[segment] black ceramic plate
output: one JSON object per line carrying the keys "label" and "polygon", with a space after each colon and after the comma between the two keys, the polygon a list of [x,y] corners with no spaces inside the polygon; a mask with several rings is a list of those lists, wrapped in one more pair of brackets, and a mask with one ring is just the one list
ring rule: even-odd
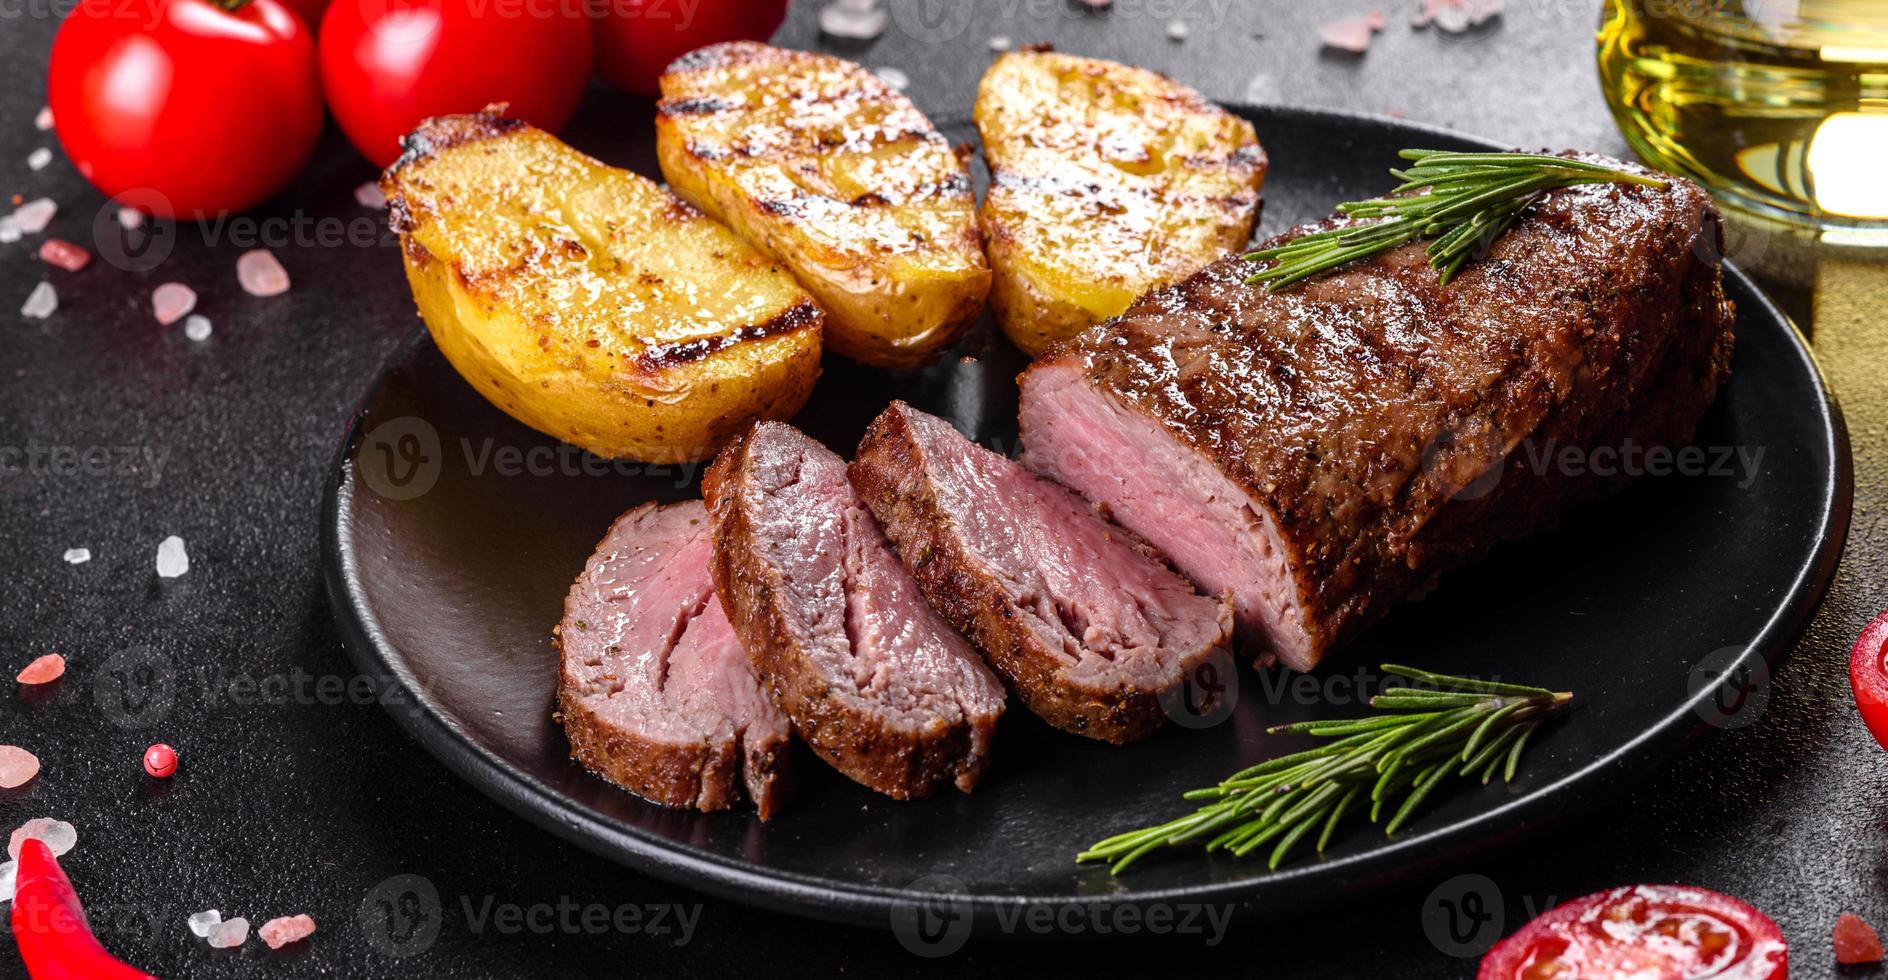
{"label": "black ceramic plate", "polygon": [[[802,752],[796,789],[782,813],[764,826],[747,810],[708,815],[659,809],[603,782],[574,765],[551,713],[554,656],[549,638],[568,585],[613,517],[638,502],[696,496],[696,470],[604,464],[521,427],[477,396],[421,335],[376,380],[341,449],[325,515],[327,578],[334,608],[360,669],[389,683],[399,722],[457,773],[530,821],[584,848],[659,876],[747,902],[815,916],[883,925],[944,900],[978,926],[993,926],[1029,904],[1214,902],[1273,909],[1333,897],[1507,838],[1598,799],[1709,724],[1721,679],[1760,678],[1786,656],[1828,583],[1846,532],[1851,491],[1846,434],[1808,353],[1790,324],[1741,274],[1727,269],[1727,290],[1738,305],[1736,370],[1699,433],[1704,473],[1649,475],[1621,496],[1571,512],[1557,531],[1504,549],[1388,619],[1309,678],[1239,670],[1232,717],[1203,731],[1172,728],[1143,744],[1118,749],[1050,731],[1018,707],[1002,723],[994,769],[976,793],[899,804],[845,781]],[[1392,841],[1367,825],[1340,836],[1329,853],[1267,873],[1263,863],[1185,850],[1154,855],[1122,877],[1071,860],[1085,843],[1187,809],[1179,794],[1298,744],[1262,733],[1266,724],[1354,714],[1386,659],[1573,690],[1578,705],[1565,722],[1541,733],[1517,782],[1450,795]],[[1382,120],[1261,107],[1247,111],[1272,157],[1262,226],[1269,232],[1380,190],[1398,147],[1484,147],[1469,139]],[[799,424],[844,453],[893,396],[946,416],[986,443],[1014,446],[1017,355],[983,326],[965,352],[922,374],[894,375],[831,362]],[[649,172],[647,146],[605,146],[577,138],[587,151]],[[410,316],[404,297],[387,315]]]}

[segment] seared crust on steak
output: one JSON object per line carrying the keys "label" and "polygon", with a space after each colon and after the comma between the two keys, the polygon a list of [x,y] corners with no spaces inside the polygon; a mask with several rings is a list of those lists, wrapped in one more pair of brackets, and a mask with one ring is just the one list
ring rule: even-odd
{"label": "seared crust on steak", "polygon": [[[964,438],[945,421],[895,401],[869,428],[849,469],[852,482],[879,520],[932,605],[976,643],[994,669],[1043,720],[1065,731],[1117,744],[1145,738],[1166,723],[1163,696],[1178,689],[1214,653],[1228,650],[1232,632],[1231,602],[1202,597],[1133,534],[1108,524],[1075,494]],[[1203,714],[1213,705],[1193,706]]]}
{"label": "seared crust on steak", "polygon": [[[1101,503],[1207,589],[1234,588],[1245,638],[1296,669],[1310,669],[1334,646],[1503,539],[1524,536],[1552,520],[1564,505],[1621,484],[1625,478],[1531,464],[1544,452],[1684,444],[1729,373],[1733,311],[1721,289],[1719,217],[1707,194],[1690,181],[1672,177],[1663,188],[1613,183],[1552,191],[1445,287],[1417,242],[1276,293],[1242,283],[1254,266],[1234,257],[1141,299],[1122,316],[1047,352],[1022,377],[1025,462]],[[1317,226],[1306,226],[1272,239],[1283,243]]]}
{"label": "seared crust on steak", "polygon": [[791,426],[771,422],[753,426],[722,451],[703,478],[715,538],[711,565],[716,587],[770,697],[793,721],[795,728],[819,756],[856,782],[898,799],[924,797],[952,783],[968,793],[987,769],[989,744],[1004,706],[1004,690],[967,643],[926,603],[867,509],[846,481],[844,461]]}

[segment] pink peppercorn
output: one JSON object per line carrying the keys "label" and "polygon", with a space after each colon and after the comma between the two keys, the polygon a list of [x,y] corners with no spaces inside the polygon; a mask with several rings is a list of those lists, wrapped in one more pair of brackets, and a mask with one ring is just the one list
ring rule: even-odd
{"label": "pink peppercorn", "polygon": [[178,758],[174,749],[167,744],[158,743],[148,747],[143,756],[143,767],[148,774],[157,778],[168,778],[177,770]]}

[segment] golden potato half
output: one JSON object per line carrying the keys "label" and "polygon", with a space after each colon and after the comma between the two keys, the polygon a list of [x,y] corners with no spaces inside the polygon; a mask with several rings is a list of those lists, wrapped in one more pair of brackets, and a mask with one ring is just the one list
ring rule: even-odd
{"label": "golden potato half", "polygon": [[992,279],[979,237],[968,170],[945,139],[909,100],[861,66],[829,56],[742,42],[705,47],[675,61],[662,78],[657,130],[659,162],[674,191],[729,224],[747,241],[788,266],[828,313],[825,340],[834,351],[867,364],[911,368],[928,362],[960,336],[981,310]]}
{"label": "golden potato half", "polygon": [[671,463],[703,459],[756,418],[786,418],[803,406],[819,373],[822,312],[786,270],[742,242],[732,231],[637,174],[601,165],[538,129],[488,112],[430,119],[406,139],[407,152],[381,179],[416,303],[440,350],[466,380],[501,409],[536,429],[603,456]]}
{"label": "golden potato half", "polygon": [[1030,354],[1115,315],[1150,289],[1176,281],[1249,242],[1260,205],[1260,188],[1268,163],[1250,123],[1208,102],[1196,92],[1153,72],[1102,60],[1031,50],[1000,55],[981,80],[974,111],[993,185],[979,213],[995,278],[990,300],[997,320],[1011,340]]}

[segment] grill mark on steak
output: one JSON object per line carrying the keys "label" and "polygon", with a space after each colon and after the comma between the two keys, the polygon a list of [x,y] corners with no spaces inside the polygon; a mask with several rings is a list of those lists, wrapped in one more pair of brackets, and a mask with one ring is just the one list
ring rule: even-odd
{"label": "grill mark on steak", "polygon": [[976,642],[986,659],[1037,715],[1065,730],[1118,744],[1147,736],[1167,721],[1160,700],[1210,657],[1227,650],[1232,630],[1231,600],[1202,597],[1135,536],[1106,523],[1088,504],[1067,490],[966,439],[943,420],[895,402],[870,426],[848,473],[933,607]]}
{"label": "grill mark on steak", "polygon": [[815,753],[853,780],[899,799],[926,796],[951,783],[968,792],[981,779],[1004,698],[1002,687],[964,640],[926,602],[846,478],[844,461],[788,424],[764,422],[747,430],[719,455],[703,479],[715,538],[711,565],[718,590],[770,699],[786,713]]}
{"label": "grill mark on steak", "polygon": [[[1624,482],[1528,471],[1516,451],[1529,440],[1587,450],[1624,441],[1666,446],[1686,443],[1729,370],[1732,311],[1721,290],[1715,208],[1697,185],[1674,177],[1665,188],[1605,184],[1552,191],[1448,287],[1441,287],[1419,241],[1276,293],[1242,283],[1253,266],[1233,257],[1139,300],[1123,316],[1043,354],[1021,379],[1025,463],[1083,492],[1163,551],[1202,586],[1235,590],[1244,641],[1303,670],[1404,599],[1426,592],[1443,572],[1552,521],[1561,508]],[[1329,220],[1273,238],[1273,245],[1334,223]]]}
{"label": "grill mark on steak", "polygon": [[570,740],[573,756],[592,772],[654,803],[707,810],[727,809],[745,793],[767,820],[777,808],[786,764],[790,723],[764,698],[750,662],[714,594],[710,575],[707,515],[699,501],[663,506],[647,504],[629,511],[611,527],[567,596],[565,617],[553,633],[560,653],[556,712]]}

